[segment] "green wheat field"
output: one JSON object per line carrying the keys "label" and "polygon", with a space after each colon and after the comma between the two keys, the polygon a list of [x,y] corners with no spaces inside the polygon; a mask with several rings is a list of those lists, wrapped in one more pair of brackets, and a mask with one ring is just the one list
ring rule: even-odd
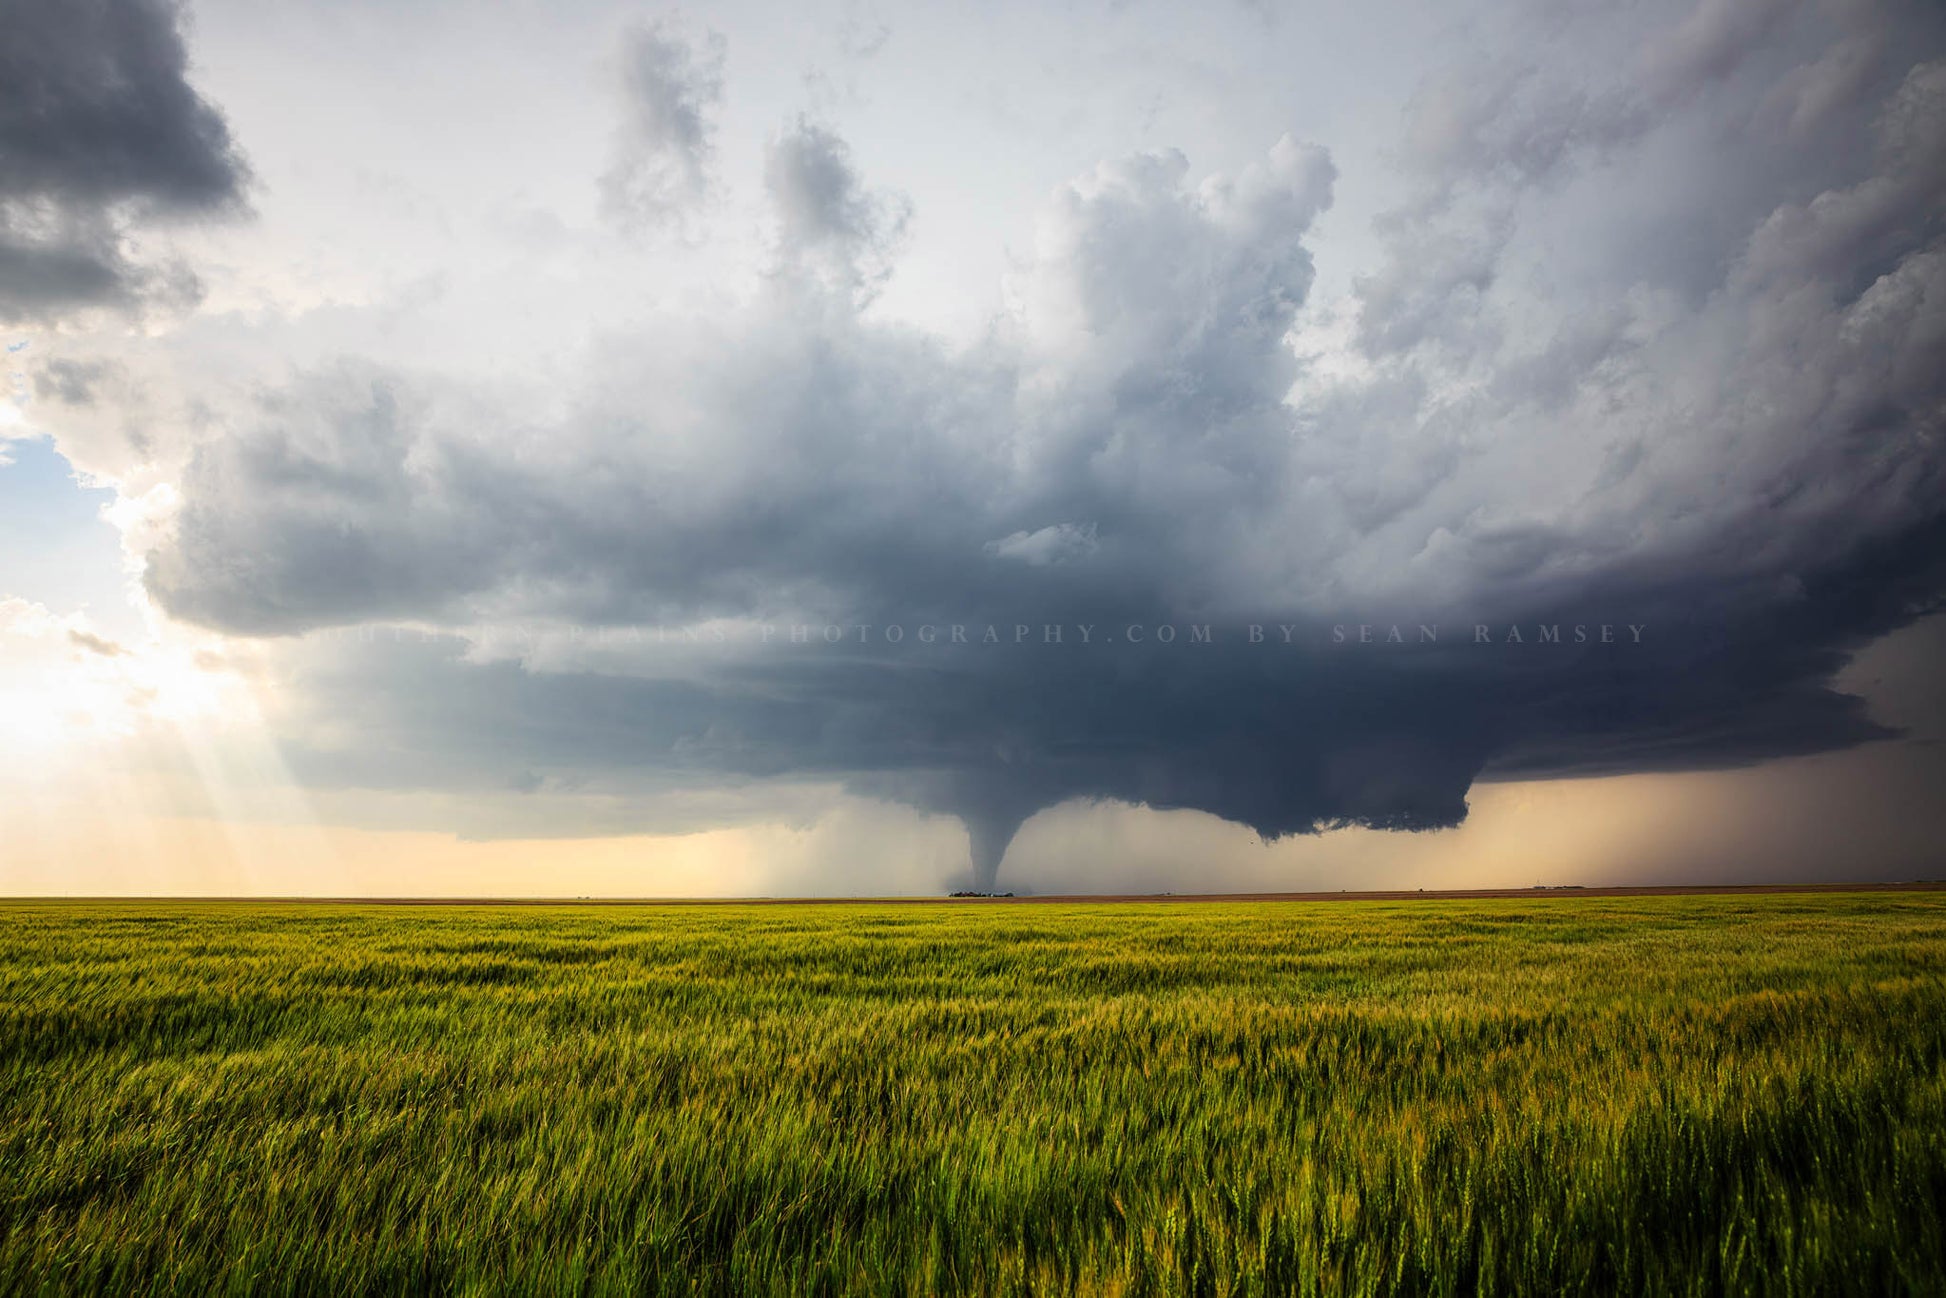
{"label": "green wheat field", "polygon": [[0,905],[0,1291],[112,1293],[1333,1294],[1946,1292],[1946,892],[1360,902],[511,906],[43,902]]}

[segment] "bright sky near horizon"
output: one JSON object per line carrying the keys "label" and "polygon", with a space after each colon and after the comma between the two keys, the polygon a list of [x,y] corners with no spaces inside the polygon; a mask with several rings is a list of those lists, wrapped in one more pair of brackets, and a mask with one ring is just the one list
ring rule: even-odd
{"label": "bright sky near horizon", "polygon": [[[0,892],[512,895],[930,894],[970,882],[1025,891],[1213,891],[1939,876],[1946,809],[1946,223],[1946,15],[1867,0],[1669,0],[1622,8],[1525,4],[916,6],[357,3],[0,0],[0,713]],[[1577,644],[1575,626],[1642,630]]]}

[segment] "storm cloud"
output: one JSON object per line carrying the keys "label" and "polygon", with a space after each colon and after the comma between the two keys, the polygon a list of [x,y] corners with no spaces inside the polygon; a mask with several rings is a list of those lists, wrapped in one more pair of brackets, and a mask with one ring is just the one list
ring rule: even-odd
{"label": "storm cloud", "polygon": [[152,266],[139,260],[131,249],[130,229],[160,220],[239,209],[247,171],[222,115],[189,84],[179,8],[167,0],[7,0],[0,14],[0,262],[0,320],[42,320],[76,308],[131,305],[145,299],[188,300],[196,295],[195,277],[179,265]]}
{"label": "storm cloud", "polygon": [[678,225],[708,199],[712,181],[715,126],[711,116],[721,101],[726,44],[721,35],[713,32],[693,41],[670,21],[632,30],[624,40],[622,76],[625,110],[614,148],[614,160],[601,181],[604,214],[624,228],[637,230]]}
{"label": "storm cloud", "polygon": [[[749,300],[709,313],[653,318],[593,345],[552,418],[521,423],[443,376],[354,359],[269,387],[195,452],[169,539],[149,556],[148,589],[172,615],[239,635],[307,637],[289,743],[299,768],[317,781],[491,789],[534,779],[660,784],[820,779],[965,818],[982,885],[1026,816],[1070,798],[1202,809],[1274,836],[1349,824],[1414,831],[1459,823],[1479,778],[1723,767],[1849,746],[1887,733],[1829,682],[1853,650],[1937,606],[1946,575],[1946,30],[1931,9],[1704,6],[1561,16],[1517,59],[1454,66],[1422,87],[1401,124],[1404,199],[1377,224],[1378,257],[1338,300],[1316,300],[1315,229],[1340,177],[1328,145],[1267,134],[1257,161],[1220,175],[1169,149],[1104,161],[1051,193],[981,338],[958,346],[869,310],[917,210],[882,188],[835,130],[798,118],[772,137],[760,176],[775,234],[773,271]],[[712,63],[653,34],[636,38],[638,131],[685,190],[706,159]],[[417,629],[331,658],[332,631],[378,624]]]}
{"label": "storm cloud", "polygon": [[910,204],[899,194],[869,190],[855,168],[846,142],[829,130],[802,118],[772,141],[766,154],[765,183],[777,217],[777,271],[787,282],[805,284],[862,305],[891,272],[893,259],[910,216]]}

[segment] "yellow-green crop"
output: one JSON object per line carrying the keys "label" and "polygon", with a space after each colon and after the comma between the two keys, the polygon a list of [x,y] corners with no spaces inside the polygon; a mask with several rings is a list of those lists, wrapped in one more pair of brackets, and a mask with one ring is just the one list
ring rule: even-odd
{"label": "yellow-green crop", "polygon": [[1884,1293],[1946,1290],[1946,895],[1908,894],[1241,904],[399,907],[290,904],[14,903],[0,908],[0,1290],[118,1294],[503,1292],[932,1293]]}

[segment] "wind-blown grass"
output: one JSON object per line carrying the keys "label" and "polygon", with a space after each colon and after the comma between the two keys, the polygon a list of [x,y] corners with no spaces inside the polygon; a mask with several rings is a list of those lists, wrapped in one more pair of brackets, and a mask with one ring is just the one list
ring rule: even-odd
{"label": "wind-blown grass", "polygon": [[17,903],[0,910],[0,1290],[111,1292],[1229,1293],[1896,1292],[1946,1289],[1946,897],[1926,893],[1738,897],[1082,906],[914,905],[407,908],[271,904]]}

